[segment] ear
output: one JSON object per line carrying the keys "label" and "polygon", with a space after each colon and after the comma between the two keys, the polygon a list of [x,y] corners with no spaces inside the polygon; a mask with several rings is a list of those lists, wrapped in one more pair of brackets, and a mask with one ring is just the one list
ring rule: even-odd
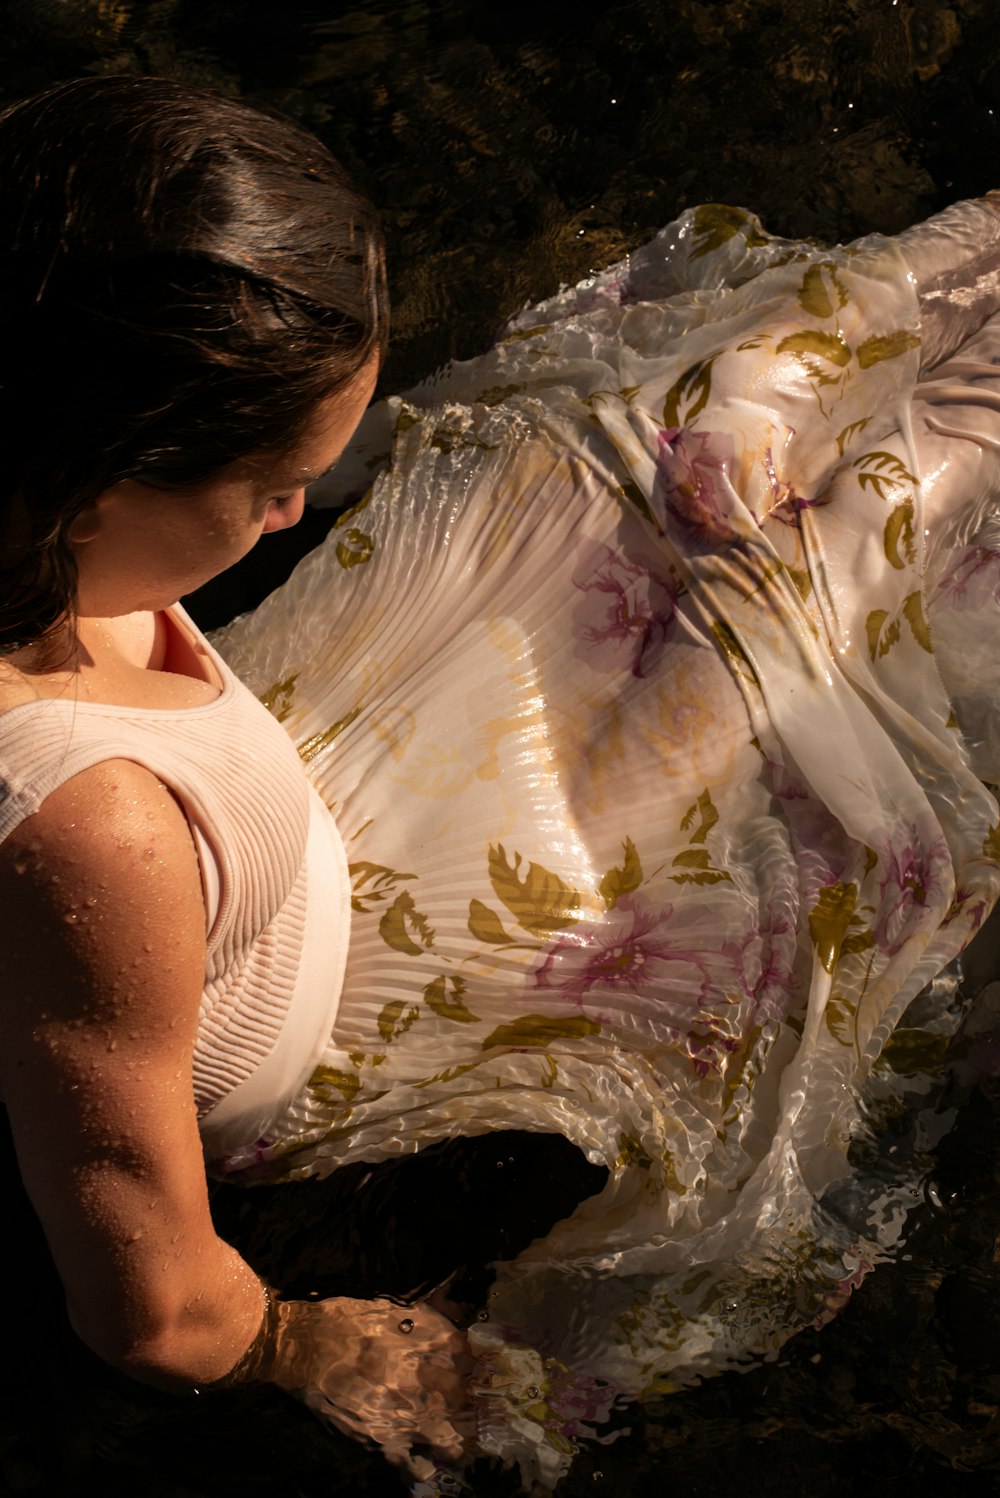
{"label": "ear", "polygon": [[84,544],[97,538],[102,528],[105,494],[102,493],[84,507],[72,520],[67,529],[66,534],[71,544]]}

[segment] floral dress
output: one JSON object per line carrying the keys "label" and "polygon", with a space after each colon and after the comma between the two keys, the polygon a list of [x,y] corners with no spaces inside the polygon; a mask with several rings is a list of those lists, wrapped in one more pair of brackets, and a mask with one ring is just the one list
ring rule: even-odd
{"label": "floral dress", "polygon": [[629,261],[517,317],[494,350],[371,412],[344,473],[373,475],[369,490],[279,592],[215,643],[284,724],[343,833],[353,884],[353,922],[341,1008],[324,1057],[290,1112],[218,1168],[249,1178],[303,1175],[410,1151],[447,1136],[511,1128],[563,1133],[610,1173],[606,1188],[499,1272],[486,1317],[475,1325],[483,1449],[519,1459],[527,1481],[545,1492],[618,1399],[644,1397],[778,1348],[795,1328],[826,1319],[895,1242],[939,1120],[927,1105],[960,1013],[954,962],[998,894],[997,761],[1000,355],[990,252],[1000,244],[1000,222],[988,204],[968,204],[907,235],[830,250],[768,237],[752,216],[723,206],[691,210]]}

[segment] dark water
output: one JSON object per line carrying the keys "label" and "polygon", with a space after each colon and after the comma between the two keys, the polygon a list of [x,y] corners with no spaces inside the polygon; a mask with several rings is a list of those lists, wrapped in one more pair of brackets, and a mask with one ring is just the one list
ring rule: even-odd
{"label": "dark water", "polygon": [[[211,86],[284,111],[318,132],[366,184],[386,217],[396,328],[382,388],[398,390],[450,357],[475,354],[509,313],[621,255],[690,203],[717,200],[750,206],[774,232],[842,240],[873,229],[891,232],[1000,180],[1000,9],[995,0],[675,0],[626,0],[610,4],[403,0],[367,5],[275,0],[8,0],[0,5],[0,98],[11,98],[81,72],[156,72]],[[796,1338],[777,1363],[676,1396],[631,1418],[632,1434],[582,1455],[562,1493],[645,1496],[669,1490],[699,1495],[992,1494],[1000,1485],[1000,1092],[983,1089],[964,1100],[900,1262],[872,1275],[832,1327]],[[51,1273],[28,1212],[10,1187],[5,1234],[25,1272],[10,1282],[0,1428],[0,1493],[138,1495],[142,1498],[313,1498],[400,1491],[397,1479],[361,1449],[327,1436],[303,1410],[267,1390],[229,1396],[199,1408],[127,1396],[65,1335]],[[470,1299],[482,1291],[484,1263],[517,1249],[598,1184],[598,1176],[559,1141],[517,1136],[452,1147],[375,1172],[341,1173],[331,1184],[215,1198],[220,1228],[287,1292],[407,1293],[458,1267]],[[269,539],[248,571],[199,604],[204,621],[226,617],[273,586],[312,530]],[[518,1490],[510,1475],[478,1469],[471,1486],[482,1498]]]}

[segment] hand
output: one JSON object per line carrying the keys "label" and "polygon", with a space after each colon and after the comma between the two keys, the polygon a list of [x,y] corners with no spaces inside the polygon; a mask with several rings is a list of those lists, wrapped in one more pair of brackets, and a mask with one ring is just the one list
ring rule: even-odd
{"label": "hand", "polygon": [[384,1299],[335,1298],[315,1303],[294,1301],[280,1303],[275,1356],[269,1378],[300,1397],[318,1414],[352,1437],[376,1441],[388,1459],[418,1478],[428,1478],[435,1464],[413,1453],[413,1446],[426,1446],[443,1461],[456,1463],[465,1455],[474,1427],[467,1381],[474,1365],[464,1333],[428,1303],[408,1308]]}

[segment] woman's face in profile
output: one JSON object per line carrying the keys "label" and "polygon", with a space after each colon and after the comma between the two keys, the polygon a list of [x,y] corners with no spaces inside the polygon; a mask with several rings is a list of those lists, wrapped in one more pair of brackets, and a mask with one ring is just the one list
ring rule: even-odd
{"label": "woman's face in profile", "polygon": [[305,487],[337,463],[372,396],[379,366],[375,355],[352,383],[316,407],[300,443],[289,454],[259,454],[238,460],[206,484],[169,491],[134,478],[107,489],[72,522],[69,533],[78,567],[77,613],[81,617],[107,617],[167,607],[234,564],[252,548],[263,533],[291,527],[302,517]]}

